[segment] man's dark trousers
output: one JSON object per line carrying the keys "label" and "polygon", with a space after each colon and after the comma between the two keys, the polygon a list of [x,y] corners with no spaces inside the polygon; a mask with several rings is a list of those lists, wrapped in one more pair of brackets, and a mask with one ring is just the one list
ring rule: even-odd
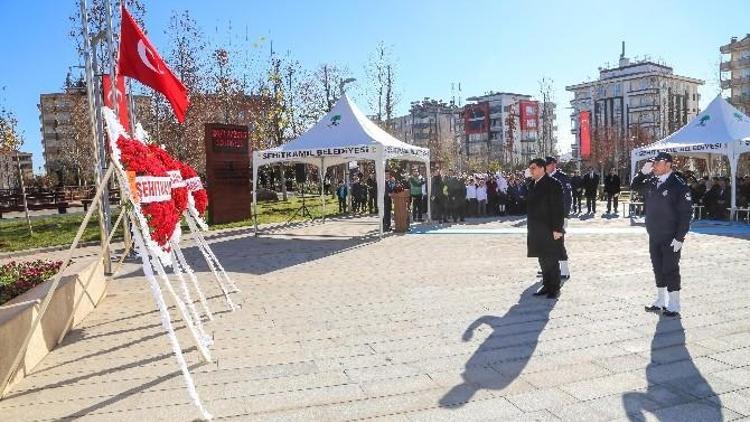
{"label": "man's dark trousers", "polygon": [[560,290],[560,283],[561,277],[558,257],[553,257],[544,256],[537,258],[542,271],[542,278],[543,286],[550,292],[556,292]]}
{"label": "man's dark trousers", "polygon": [[672,239],[657,241],[649,239],[649,251],[655,277],[657,287],[666,287],[669,292],[674,291],[679,291],[681,287],[681,278],[679,270],[679,262],[681,254],[681,250],[675,253],[671,245]]}

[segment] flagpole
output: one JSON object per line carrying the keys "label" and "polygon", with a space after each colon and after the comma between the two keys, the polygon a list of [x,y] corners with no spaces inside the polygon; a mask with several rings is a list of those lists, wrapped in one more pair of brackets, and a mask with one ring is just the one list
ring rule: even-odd
{"label": "flagpole", "polygon": [[[104,147],[103,121],[100,108],[100,99],[97,93],[97,81],[95,81],[96,53],[92,48],[91,37],[88,26],[88,13],[86,0],[80,0],[80,8],[84,46],[85,76],[90,119],[91,119],[94,153],[96,162],[95,167],[95,181],[98,192],[102,182],[106,155]],[[99,211],[100,238],[103,244],[109,236],[110,227],[109,216],[109,191],[107,186],[102,186],[101,193],[103,199]],[[103,256],[103,268],[105,274],[111,274],[111,263],[110,250],[108,246]],[[97,34],[97,43],[99,38]]]}

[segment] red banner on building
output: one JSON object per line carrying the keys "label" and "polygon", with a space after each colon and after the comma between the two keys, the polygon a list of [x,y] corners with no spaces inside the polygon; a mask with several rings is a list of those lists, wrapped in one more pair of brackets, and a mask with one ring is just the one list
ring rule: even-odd
{"label": "red banner on building", "polygon": [[112,95],[111,90],[112,86],[109,74],[102,74],[102,89],[104,105],[114,110],[112,98],[117,98],[118,109],[120,122],[124,129],[129,132],[130,128],[128,105],[127,96],[126,98],[125,91],[124,76],[118,75],[116,79],[116,92]]}
{"label": "red banner on building", "polygon": [[590,111],[580,111],[579,114],[579,124],[580,146],[580,155],[582,159],[589,159],[591,152],[591,144],[590,123],[590,119],[591,115]]}
{"label": "red banner on building", "polygon": [[519,101],[520,130],[525,131],[536,131],[538,127],[539,115],[539,103],[536,101]]}
{"label": "red banner on building", "polygon": [[487,133],[489,130],[490,115],[489,110],[489,102],[482,102],[476,104],[466,105],[464,109],[464,131],[466,135],[480,133]]}

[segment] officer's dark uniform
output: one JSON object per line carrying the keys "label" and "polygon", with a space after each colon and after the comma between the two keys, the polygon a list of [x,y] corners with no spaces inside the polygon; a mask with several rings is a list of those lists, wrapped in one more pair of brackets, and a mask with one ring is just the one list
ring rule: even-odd
{"label": "officer's dark uniform", "polygon": [[573,201],[571,209],[575,212],[580,213],[582,212],[581,206],[583,191],[583,182],[580,176],[576,175],[571,178],[572,197]]}
{"label": "officer's dark uniform", "polygon": [[[673,172],[662,184],[657,187],[658,178],[652,174],[646,175],[639,172],[632,182],[631,189],[638,191],[643,195],[646,206],[646,226],[649,237],[649,250],[656,282],[657,288],[666,287],[668,292],[679,291],[681,282],[679,267],[681,251],[675,252],[670,244],[674,239],[683,243],[689,229],[692,211],[692,202],[690,189],[684,181]],[[657,160],[662,156],[658,155]]]}

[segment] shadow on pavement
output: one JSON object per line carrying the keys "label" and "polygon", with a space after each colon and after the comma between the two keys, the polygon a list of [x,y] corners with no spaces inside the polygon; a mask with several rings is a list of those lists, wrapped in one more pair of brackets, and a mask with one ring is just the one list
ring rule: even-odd
{"label": "shadow on pavement", "polygon": [[475,330],[484,324],[492,328],[492,332],[482,343],[467,361],[462,375],[464,382],[455,386],[439,400],[440,407],[457,408],[469,402],[476,392],[482,389],[502,390],[512,383],[521,373],[528,363],[536,348],[540,335],[549,321],[549,316],[557,301],[541,297],[534,297],[533,293],[539,288],[539,284],[534,284],[523,291],[517,303],[510,308],[504,316],[482,316],[471,324],[465,331],[462,337],[463,342],[470,341]]}
{"label": "shadow on pavement", "polygon": [[[710,385],[695,365],[685,343],[685,332],[680,319],[671,319],[660,316],[651,344],[651,360],[646,369],[647,388],[646,392],[631,392],[623,395],[622,400],[624,409],[631,421],[647,421],[645,413],[649,412],[660,421],[691,420],[706,422],[718,422],[724,420],[720,409],[721,403]],[[701,402],[690,409],[690,415],[682,414],[677,410],[668,407],[690,402],[695,402],[708,397],[713,397],[714,403]]]}

